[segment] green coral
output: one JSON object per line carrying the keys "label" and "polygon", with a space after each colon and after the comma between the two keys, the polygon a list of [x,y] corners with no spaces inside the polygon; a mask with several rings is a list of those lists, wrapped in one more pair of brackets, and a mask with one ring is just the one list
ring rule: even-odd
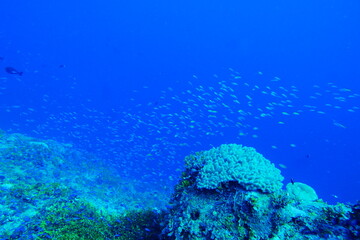
{"label": "green coral", "polygon": [[46,209],[45,215],[40,224],[41,231],[38,236],[41,239],[57,239],[61,240],[74,239],[106,239],[106,237],[111,235],[107,222],[101,214],[96,211],[96,209],[87,203],[77,200],[71,201],[61,201]]}
{"label": "green coral", "polygon": [[184,171],[183,173],[182,171],[182,176],[180,181],[179,182],[175,187],[176,192],[177,191],[181,191],[193,185],[194,185],[195,181],[193,176],[191,176],[188,172]]}
{"label": "green coral", "polygon": [[[58,240],[81,239],[88,240],[92,239],[96,240],[115,239],[124,240],[149,239],[161,233],[160,223],[164,214],[152,210],[130,211],[121,216],[116,216],[110,215],[100,212],[97,208],[86,202],[78,199],[74,199],[70,201],[59,201],[52,205],[46,208],[39,220],[38,226],[40,230],[37,234],[37,239],[60,239]],[[36,228],[34,226],[29,228]]]}
{"label": "green coral", "polygon": [[[4,212],[9,212],[14,210],[24,212],[22,218],[31,218],[30,222],[20,222],[14,227],[21,229],[14,232],[4,230],[0,235],[1,238],[12,239],[22,239],[22,237],[31,235],[35,239],[57,239],[61,240],[76,239],[94,239],[98,240],[113,239],[127,240],[146,239],[151,239],[161,233],[160,223],[162,223],[164,215],[162,211],[150,209],[136,210],[132,210],[126,211],[120,215],[112,214],[99,210],[99,207],[91,204],[83,199],[78,197],[75,191],[58,183],[45,184],[37,183],[38,184],[28,185],[20,184],[14,185],[3,193],[5,197],[6,202],[10,209]],[[38,206],[36,210],[32,207],[39,201],[43,202]]]}

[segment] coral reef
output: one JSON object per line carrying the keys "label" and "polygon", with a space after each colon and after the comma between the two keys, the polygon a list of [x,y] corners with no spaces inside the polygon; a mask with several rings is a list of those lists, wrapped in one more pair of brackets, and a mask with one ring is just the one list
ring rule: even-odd
{"label": "coral reef", "polygon": [[270,161],[266,159],[260,154],[256,152],[254,148],[246,147],[234,144],[224,144],[217,148],[210,149],[212,150],[200,152],[194,156],[186,158],[186,163],[189,168],[197,171],[199,175],[196,180],[196,184],[198,188],[215,189],[223,184],[235,181],[246,190],[260,190],[264,192],[274,192],[281,189],[283,177],[281,176],[280,172]]}
{"label": "coral reef", "polygon": [[[224,145],[209,151],[197,153],[186,158],[186,168],[171,200],[172,208],[169,213],[167,225],[163,231],[164,239],[251,239],[255,240],[262,239],[359,239],[359,214],[356,206],[351,207],[344,204],[329,205],[318,198],[315,191],[309,186],[303,183],[296,182],[287,184],[286,190],[279,189],[280,183],[274,183],[276,187],[264,188],[266,184],[261,187],[256,183],[263,182],[270,184],[266,179],[271,179],[275,181],[281,181],[280,172],[273,169],[273,165],[265,161],[261,155],[255,153],[254,149],[232,144]],[[245,178],[237,178],[233,176],[243,176],[231,173],[230,176],[219,176],[230,173],[229,163],[238,171],[243,171],[251,177]],[[210,179],[212,175],[215,179],[211,187],[204,188],[203,179]],[[246,166],[247,162],[253,163],[255,167],[260,166],[260,171],[251,172],[252,168]],[[250,182],[255,179],[256,185]],[[217,166],[224,163],[226,166]],[[267,172],[265,165],[269,168]]]}
{"label": "coral reef", "polygon": [[[123,178],[112,168],[103,161],[84,151],[77,150],[69,144],[65,144],[49,140],[36,139],[19,134],[8,134],[0,131],[0,239],[112,239],[118,235],[117,239],[137,239],[154,234],[154,224],[149,220],[150,216],[154,219],[161,215],[160,208],[164,208],[168,201],[168,194],[146,190],[144,183],[137,180]],[[126,222],[126,228],[121,228]],[[117,228],[109,226],[118,226]]]}
{"label": "coral reef", "polygon": [[286,188],[282,190],[282,177],[279,170],[254,149],[233,144],[226,145],[185,157],[186,167],[168,205],[168,195],[159,192],[155,195],[137,187],[138,182],[120,178],[112,169],[90,154],[75,149],[70,145],[36,139],[17,134],[8,134],[0,131],[0,239],[93,239],[99,240],[118,239],[122,240],[189,239],[260,239],[360,239],[360,203],[352,205],[341,204],[330,205],[319,199],[314,189],[303,183],[296,182],[287,184]]}

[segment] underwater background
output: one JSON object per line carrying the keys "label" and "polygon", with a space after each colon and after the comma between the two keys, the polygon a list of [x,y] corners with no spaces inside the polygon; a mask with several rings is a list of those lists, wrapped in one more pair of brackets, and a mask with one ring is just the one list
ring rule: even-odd
{"label": "underwater background", "polygon": [[[118,1],[48,1],[34,0],[30,1],[2,1],[0,27],[0,129],[10,133],[19,133],[38,138],[56,140],[90,152],[115,168],[120,176],[142,182],[151,189],[171,192],[183,168],[184,157],[197,151],[205,150],[227,143],[235,143],[253,147],[281,169],[285,184],[292,180],[303,182],[313,187],[321,198],[330,203],[340,202],[354,202],[360,198],[360,140],[360,2],[355,0],[283,1]],[[14,71],[6,71],[10,66]]]}

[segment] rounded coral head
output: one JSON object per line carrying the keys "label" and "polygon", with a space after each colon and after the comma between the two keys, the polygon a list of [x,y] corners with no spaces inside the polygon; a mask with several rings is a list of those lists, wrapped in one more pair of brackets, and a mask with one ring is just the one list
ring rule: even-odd
{"label": "rounded coral head", "polygon": [[266,193],[272,193],[281,189],[282,185],[283,177],[280,170],[275,167],[270,161],[265,158],[253,148],[235,144],[225,144],[215,148],[197,153],[195,158],[187,158],[187,168],[191,168],[192,171],[198,171],[196,182],[198,188],[209,189],[215,189],[228,182],[233,182],[237,183],[246,190],[251,191],[260,191]]}

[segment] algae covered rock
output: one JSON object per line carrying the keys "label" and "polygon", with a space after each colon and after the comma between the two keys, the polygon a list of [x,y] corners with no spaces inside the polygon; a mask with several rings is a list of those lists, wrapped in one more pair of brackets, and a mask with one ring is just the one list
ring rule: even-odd
{"label": "algae covered rock", "polygon": [[219,147],[211,149],[207,151],[200,152],[193,156],[188,157],[186,161],[188,168],[195,169],[198,171],[199,175],[196,182],[198,188],[211,189],[215,189],[224,183],[233,182],[237,183],[247,190],[258,190],[269,193],[281,190],[283,178],[279,170],[270,161],[265,158],[253,148],[235,144],[224,144]]}
{"label": "algae covered rock", "polygon": [[293,182],[295,183],[290,183],[286,185],[286,189],[289,196],[300,201],[314,201],[318,199],[318,197],[314,189],[306,184],[298,182]]}

